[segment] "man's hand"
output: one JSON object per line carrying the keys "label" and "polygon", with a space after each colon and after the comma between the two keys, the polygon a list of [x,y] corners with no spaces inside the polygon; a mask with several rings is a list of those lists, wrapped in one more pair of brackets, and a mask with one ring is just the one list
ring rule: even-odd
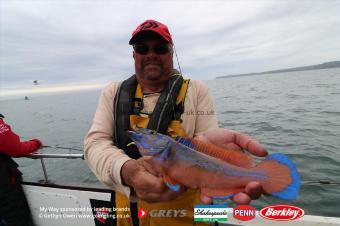
{"label": "man's hand", "polygon": [[[263,157],[267,155],[268,153],[260,143],[248,136],[242,133],[236,131],[220,128],[217,129],[213,129],[208,131],[197,137],[199,139],[204,141],[208,141],[214,144],[227,149],[240,150],[245,150],[256,156]],[[256,199],[260,197],[262,193],[262,188],[259,182],[252,181],[248,183],[245,188],[243,192],[236,194],[232,199],[235,203],[240,204],[249,204],[252,199]],[[201,201],[207,204],[212,202],[211,198],[206,196],[201,195]]]}
{"label": "man's hand", "polygon": [[163,202],[173,200],[183,193],[179,192],[172,191],[166,187],[163,181],[162,177],[160,177],[159,169],[154,168],[148,161],[151,157],[142,157],[137,160],[130,160],[125,163],[122,168],[121,172],[121,176],[124,183],[129,186],[132,187],[137,197],[142,200],[150,203],[157,202]]}

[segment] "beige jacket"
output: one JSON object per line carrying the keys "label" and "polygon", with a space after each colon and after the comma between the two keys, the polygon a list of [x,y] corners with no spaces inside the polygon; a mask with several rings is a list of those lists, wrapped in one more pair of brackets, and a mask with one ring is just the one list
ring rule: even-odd
{"label": "beige jacket", "polygon": [[[120,171],[124,163],[130,159],[122,150],[117,148],[113,143],[114,131],[114,113],[113,104],[115,95],[122,82],[114,82],[104,88],[101,94],[91,128],[85,138],[84,144],[85,158],[89,166],[98,179],[114,190],[124,193],[128,197],[130,197],[130,188],[122,184]],[[218,127],[217,122],[217,118],[214,111],[214,105],[212,96],[208,87],[202,82],[195,80],[190,80],[185,100],[184,106],[185,110],[181,117],[183,121],[183,127],[188,137],[194,137],[209,129]],[[153,94],[143,96],[144,106],[143,112],[152,112],[160,94]]]}

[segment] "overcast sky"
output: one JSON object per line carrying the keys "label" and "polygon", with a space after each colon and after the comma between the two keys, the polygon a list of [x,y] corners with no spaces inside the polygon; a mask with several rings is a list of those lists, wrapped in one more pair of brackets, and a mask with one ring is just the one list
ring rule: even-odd
{"label": "overcast sky", "polygon": [[211,79],[223,75],[253,72],[316,64],[329,61],[340,60],[340,1],[323,0],[295,1],[278,0],[274,1],[225,1],[221,0],[215,1],[114,1],[30,0],[14,1],[0,0],[0,86],[2,90],[26,88],[33,85],[33,80],[39,80],[41,86],[79,85],[105,83],[126,78],[134,73],[132,50],[128,44],[132,31],[143,21],[150,18],[158,20],[168,25],[176,47],[183,74],[187,77],[198,79]]}

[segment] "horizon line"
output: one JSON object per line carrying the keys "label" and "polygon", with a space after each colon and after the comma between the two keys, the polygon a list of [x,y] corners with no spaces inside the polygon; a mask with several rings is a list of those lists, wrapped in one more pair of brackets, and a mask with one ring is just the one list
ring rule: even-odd
{"label": "horizon line", "polygon": [[22,95],[25,96],[35,94],[55,93],[73,91],[90,90],[104,87],[108,83],[100,83],[98,84],[93,84],[73,85],[61,85],[46,87],[38,87],[42,85],[40,85],[30,88],[15,89],[1,90],[0,93],[0,100],[1,98],[2,97],[13,97]]}

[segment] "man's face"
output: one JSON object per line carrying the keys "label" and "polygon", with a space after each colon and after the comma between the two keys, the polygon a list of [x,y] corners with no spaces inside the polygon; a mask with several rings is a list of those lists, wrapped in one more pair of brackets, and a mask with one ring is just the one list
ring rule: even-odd
{"label": "man's face", "polygon": [[[137,47],[134,48],[133,56],[135,61],[135,68],[136,74],[138,79],[143,81],[145,83],[155,83],[155,84],[166,81],[170,78],[173,68],[173,53],[172,48],[170,44],[166,43],[160,38],[154,38],[150,39],[144,39],[137,43],[145,50],[148,49],[147,53],[138,53]],[[168,48],[168,51],[165,53],[159,53],[159,48],[164,50]]]}

